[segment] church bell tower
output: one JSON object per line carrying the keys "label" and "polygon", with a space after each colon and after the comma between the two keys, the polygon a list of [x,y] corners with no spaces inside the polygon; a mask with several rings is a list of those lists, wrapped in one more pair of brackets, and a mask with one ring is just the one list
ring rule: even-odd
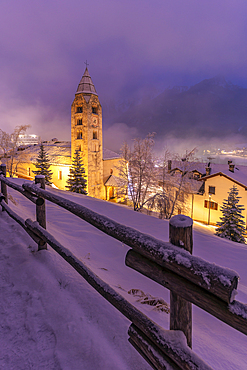
{"label": "church bell tower", "polygon": [[79,149],[82,158],[87,178],[87,189],[88,195],[98,198],[104,198],[103,175],[102,125],[102,108],[94,85],[88,71],[87,65],[76,92],[74,100],[71,107],[71,160],[73,159],[75,150]]}

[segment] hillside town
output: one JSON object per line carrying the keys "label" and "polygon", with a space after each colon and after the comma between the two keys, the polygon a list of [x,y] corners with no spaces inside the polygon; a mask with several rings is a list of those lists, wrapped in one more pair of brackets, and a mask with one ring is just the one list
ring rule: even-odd
{"label": "hillside town", "polygon": [[[150,140],[150,158],[146,158],[146,162],[149,161],[145,176],[139,185],[145,189],[145,194],[141,190],[141,200],[136,206],[134,198],[138,195],[134,194],[138,180],[130,172],[134,164],[132,157],[124,158],[124,152],[119,154],[104,148],[102,133],[103,128],[101,104],[87,66],[77,88],[71,108],[71,141],[59,141],[56,137],[49,141],[43,141],[44,148],[49,158],[50,170],[52,174],[51,181],[52,185],[59,189],[66,190],[72,159],[77,148],[80,152],[85,170],[85,174],[87,185],[86,191],[89,196],[110,201],[124,203],[149,212],[156,212],[162,218],[170,218],[174,215],[182,213],[197,221],[210,225],[216,225],[221,216],[221,208],[230,188],[234,185],[238,188],[240,199],[247,209],[246,191],[247,187],[247,166],[238,166],[231,160],[224,159],[226,163],[220,164],[214,163],[214,157],[207,163],[194,160],[194,152],[188,157],[172,160],[172,155],[167,156],[164,162],[151,158],[153,147]],[[36,135],[20,134],[12,158],[8,149],[2,157],[2,163],[8,164],[12,161],[13,173],[8,175],[29,180],[34,180],[35,174],[35,166],[40,148],[40,138]],[[157,201],[163,192],[163,206]],[[246,225],[246,209],[243,214]],[[124,170],[124,166],[128,166],[128,173]]]}
{"label": "hillside town", "polygon": [[0,370],[247,370],[247,296],[247,74],[246,31],[247,3],[243,1],[193,1],[93,0],[47,1],[13,0],[0,2],[1,31],[0,88]]}

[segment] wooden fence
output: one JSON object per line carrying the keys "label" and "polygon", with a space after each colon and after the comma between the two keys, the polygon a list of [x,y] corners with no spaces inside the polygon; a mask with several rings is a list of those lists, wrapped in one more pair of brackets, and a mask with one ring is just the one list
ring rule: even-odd
{"label": "wooden fence", "polygon": [[[192,237],[192,221],[189,217],[181,215],[175,216],[170,220],[169,242],[164,242],[134,229],[118,223],[85,207],[45,190],[44,176],[36,176],[35,184],[25,183],[21,186],[6,179],[6,167],[1,164],[0,169],[1,192],[0,201],[3,211],[7,212],[15,221],[19,223],[38,245],[38,250],[47,248],[47,243],[68,262],[82,277],[125,316],[129,319],[131,323],[128,333],[130,342],[154,369],[206,370],[213,369],[200,359],[192,350],[192,318],[191,309],[192,304],[196,305],[237,330],[247,335],[247,305],[234,300],[239,277],[237,273],[229,269],[212,264],[192,255],[193,242]],[[165,330],[150,319],[126,300],[107,284],[103,281],[66,248],[57,241],[46,229],[46,215],[45,200],[55,203],[94,226],[103,232],[131,247],[126,256],[126,265],[162,285],[170,290],[170,330]],[[19,192],[36,205],[36,222],[30,219],[24,220],[9,207],[8,202],[7,185]]]}

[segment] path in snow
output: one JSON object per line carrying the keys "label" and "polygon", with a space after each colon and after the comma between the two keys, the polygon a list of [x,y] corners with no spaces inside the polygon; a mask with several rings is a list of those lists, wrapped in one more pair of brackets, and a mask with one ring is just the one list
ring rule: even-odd
{"label": "path in snow", "polygon": [[124,370],[148,370],[151,369],[127,341],[127,333],[129,322],[124,318],[97,293],[72,269],[58,256],[52,250],[37,252],[35,244],[23,230],[4,212],[0,212],[0,358],[0,370],[56,369],[77,370],[81,369],[88,370],[102,369],[113,370],[119,369]]}

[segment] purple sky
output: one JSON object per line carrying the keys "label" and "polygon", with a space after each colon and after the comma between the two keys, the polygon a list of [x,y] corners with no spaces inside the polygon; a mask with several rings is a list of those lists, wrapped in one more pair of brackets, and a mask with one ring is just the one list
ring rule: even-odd
{"label": "purple sky", "polygon": [[247,87],[247,0],[124,0],[41,0],[0,0],[0,74],[1,78],[0,91],[0,128],[9,132],[18,124],[31,124],[32,128],[27,132],[40,134],[43,140],[55,137],[70,140],[70,107],[78,84],[85,68],[85,59],[89,61],[89,70],[97,91],[102,102],[129,96],[139,97],[175,85],[190,85],[219,74],[223,75],[232,82]]}

